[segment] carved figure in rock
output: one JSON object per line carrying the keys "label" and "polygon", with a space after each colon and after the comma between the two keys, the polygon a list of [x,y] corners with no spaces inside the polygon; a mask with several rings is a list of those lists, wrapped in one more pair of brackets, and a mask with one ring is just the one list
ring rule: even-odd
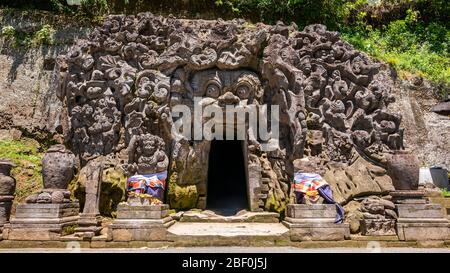
{"label": "carved figure in rock", "polygon": [[[127,185],[127,189],[129,196],[129,202],[136,201],[133,197],[147,197],[148,201],[152,204],[161,204],[164,200],[164,193],[167,175],[167,170],[169,162],[168,158],[165,152],[165,143],[160,137],[149,134],[142,135],[134,135],[132,138],[128,147],[129,157],[128,172],[131,176],[128,180]],[[141,196],[141,194],[147,195],[145,196]]]}

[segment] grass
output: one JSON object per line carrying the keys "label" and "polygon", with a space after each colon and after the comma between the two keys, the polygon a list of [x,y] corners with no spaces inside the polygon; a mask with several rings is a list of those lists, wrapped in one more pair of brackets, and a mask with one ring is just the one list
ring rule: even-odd
{"label": "grass", "polygon": [[34,140],[24,138],[26,139],[7,141],[0,141],[0,158],[7,158],[13,161],[16,166],[12,171],[12,175],[16,180],[16,194],[15,203],[22,201],[26,197],[33,192],[42,188],[43,187],[42,172],[42,167],[41,162],[44,152],[38,143]]}

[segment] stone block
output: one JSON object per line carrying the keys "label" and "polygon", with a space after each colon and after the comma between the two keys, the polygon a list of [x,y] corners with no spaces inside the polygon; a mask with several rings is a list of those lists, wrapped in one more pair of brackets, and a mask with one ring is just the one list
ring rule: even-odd
{"label": "stone block", "polygon": [[15,219],[19,219],[40,218],[47,219],[68,217],[78,215],[79,211],[79,204],[76,202],[70,202],[72,203],[52,204],[53,203],[47,204],[32,203],[30,204],[19,204],[16,209]]}
{"label": "stone block", "polygon": [[421,222],[417,222],[403,223],[399,218],[399,222],[397,224],[397,233],[400,240],[405,241],[419,241],[442,240],[450,240],[450,226],[448,222]]}
{"label": "stone block", "polygon": [[350,236],[349,224],[345,223],[340,224],[330,223],[311,223],[313,222],[305,223],[292,223],[287,221],[283,221],[283,224],[290,229],[290,237],[291,241],[337,241],[344,240],[351,237]]}
{"label": "stone block", "polygon": [[127,204],[119,204],[117,211],[117,219],[159,219],[164,218],[168,216],[168,205],[156,206],[148,205],[150,206],[131,206]]}
{"label": "stone block", "polygon": [[8,225],[7,240],[18,240],[22,241],[37,240],[43,241],[50,240],[58,240],[67,233],[66,227],[76,226],[79,218],[78,214],[79,210],[79,205],[77,202],[58,204],[19,204],[16,209],[16,215],[10,220],[10,224]]}
{"label": "stone block", "polygon": [[162,219],[116,219],[109,227],[109,232],[111,232],[112,240],[115,241],[162,241],[167,240],[167,228],[176,222],[171,217],[167,217]]}
{"label": "stone block", "polygon": [[138,241],[162,241],[167,240],[167,228],[171,226],[175,221],[168,215],[168,205],[154,206],[149,206],[145,205],[139,206],[134,206],[123,203],[124,204],[119,204],[117,212],[117,217],[109,227],[108,230],[109,234],[108,235],[112,240],[117,242]]}
{"label": "stone block", "polygon": [[336,216],[336,209],[335,205],[331,204],[313,204],[309,205],[303,204],[291,204],[287,206],[287,217],[294,218],[329,218],[334,220]]}
{"label": "stone block", "polygon": [[398,204],[396,205],[399,218],[443,218],[442,208],[441,205],[437,204]]}
{"label": "stone block", "polygon": [[364,219],[360,221],[361,225],[361,234],[365,236],[389,236],[396,235],[396,220],[392,219]]}
{"label": "stone block", "polygon": [[349,223],[337,224],[334,223],[336,215],[336,209],[335,205],[329,204],[292,204],[287,206],[287,216],[283,222],[284,225],[290,229],[290,239],[293,241],[329,241],[327,240],[336,241],[343,240],[350,237]]}
{"label": "stone block", "polygon": [[11,201],[8,201],[4,202],[0,202],[0,228],[5,224],[8,222],[10,216],[11,206],[12,208],[12,203]]}

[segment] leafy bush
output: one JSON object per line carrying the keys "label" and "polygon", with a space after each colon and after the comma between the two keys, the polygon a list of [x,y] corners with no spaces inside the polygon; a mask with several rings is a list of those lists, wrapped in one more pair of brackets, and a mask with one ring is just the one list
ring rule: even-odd
{"label": "leafy bush", "polygon": [[50,45],[54,44],[54,42],[53,35],[55,31],[52,26],[51,26],[47,24],[45,25],[43,25],[42,28],[35,33],[32,40],[35,45],[43,44]]}
{"label": "leafy bush", "polygon": [[404,72],[417,74],[423,76],[436,83],[444,85],[444,89],[450,87],[450,30],[441,24],[435,22],[430,24],[427,24],[420,20],[421,16],[420,12],[409,9],[403,20],[397,20],[393,21],[379,29],[363,30],[359,28],[355,28],[347,27],[342,30],[342,37],[359,49],[364,51],[377,58],[389,63],[401,72],[400,75]]}
{"label": "leafy bush", "polygon": [[1,35],[7,39],[14,39],[15,35],[15,31],[14,27],[7,25],[9,26],[4,26],[1,31]]}

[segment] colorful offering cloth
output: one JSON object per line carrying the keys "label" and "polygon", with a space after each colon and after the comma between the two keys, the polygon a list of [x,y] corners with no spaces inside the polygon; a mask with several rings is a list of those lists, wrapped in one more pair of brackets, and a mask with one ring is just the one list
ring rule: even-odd
{"label": "colorful offering cloth", "polygon": [[127,191],[139,194],[147,194],[157,198],[162,201],[167,175],[167,171],[153,174],[137,175],[131,176],[127,181]]}
{"label": "colorful offering cloth", "polygon": [[319,174],[311,173],[296,173],[294,177],[294,181],[293,186],[294,191],[301,192],[306,194],[309,196],[315,196],[317,192],[318,189],[328,184]]}
{"label": "colorful offering cloth", "polygon": [[297,204],[303,203],[303,198],[308,197],[313,203],[317,201],[320,195],[324,199],[324,203],[329,204],[335,204],[337,213],[335,223],[342,223],[344,219],[344,211],[343,207],[334,200],[332,194],[332,190],[328,183],[318,174],[312,173],[294,173],[294,182],[292,185],[292,187],[295,192]]}

